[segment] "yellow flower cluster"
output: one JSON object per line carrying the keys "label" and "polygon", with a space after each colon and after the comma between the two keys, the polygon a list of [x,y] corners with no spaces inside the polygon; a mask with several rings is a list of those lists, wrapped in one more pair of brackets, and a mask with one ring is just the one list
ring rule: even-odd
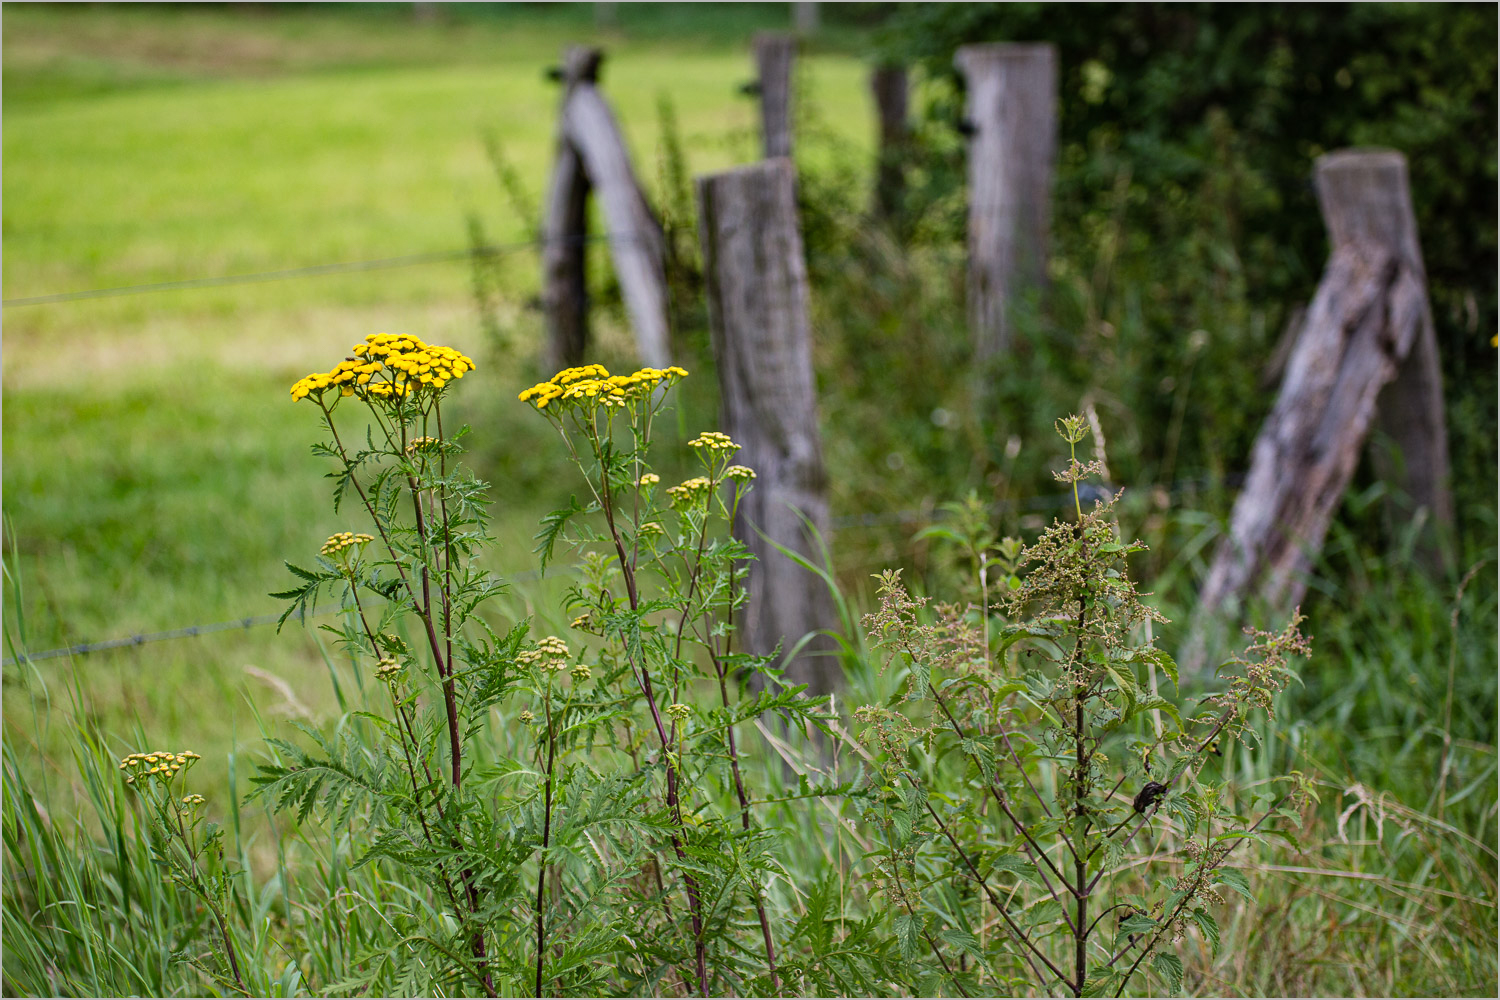
{"label": "yellow flower cluster", "polygon": [[608,406],[621,406],[630,401],[648,396],[660,384],[670,385],[688,375],[687,371],[675,365],[663,369],[645,367],[629,375],[612,375],[600,364],[563,369],[547,381],[535,385],[519,394],[518,400],[531,403],[538,410],[544,410],[556,400],[581,404],[593,400]]}
{"label": "yellow flower cluster", "polygon": [[652,473],[645,473],[637,480],[637,485],[643,487],[648,487],[656,485],[660,482],[660,478],[658,474]]}
{"label": "yellow flower cluster", "polygon": [[697,438],[689,442],[689,446],[695,448],[704,448],[717,451],[737,452],[742,447],[730,439],[728,435],[714,431],[702,432]]}
{"label": "yellow flower cluster", "polygon": [[295,401],[331,388],[338,388],[342,396],[361,395],[365,397],[386,399],[404,396],[423,390],[436,392],[475,367],[473,360],[453,348],[426,344],[415,336],[379,333],[366,337],[365,342],[352,347],[353,357],[346,358],[327,373],[313,373],[297,381],[290,390]]}
{"label": "yellow flower cluster", "polygon": [[373,540],[373,536],[362,533],[358,534],[346,531],[329,536],[319,553],[326,557],[335,556],[348,549],[367,544]]}
{"label": "yellow flower cluster", "polygon": [[725,478],[739,482],[747,482],[756,478],[756,474],[753,469],[742,465],[734,465],[727,468],[724,473]]}
{"label": "yellow flower cluster", "polygon": [[422,436],[414,439],[406,445],[405,452],[408,454],[414,454],[419,451],[430,449],[439,444],[440,439],[432,436]]}
{"label": "yellow flower cluster", "polygon": [[692,711],[691,707],[682,703],[673,703],[666,708],[666,713],[673,718],[679,720],[685,719],[691,715]]}
{"label": "yellow flower cluster", "polygon": [[565,641],[555,636],[549,636],[537,642],[534,648],[523,651],[517,656],[517,662],[526,665],[538,664],[545,669],[559,671],[566,669],[570,651]]}
{"label": "yellow flower cluster", "polygon": [[192,807],[192,806],[203,805],[206,801],[202,795],[198,794],[189,794],[182,799],[182,804]]}
{"label": "yellow flower cluster", "polygon": [[578,664],[572,669],[570,673],[573,680],[576,684],[583,684],[590,680],[591,676],[591,669],[588,665],[582,664]]}
{"label": "yellow flower cluster", "polygon": [[168,782],[182,769],[190,766],[201,756],[191,751],[170,752],[166,751],[156,751],[145,753],[132,753],[121,759],[118,770],[127,772],[125,779],[127,784],[134,784],[137,778],[151,777],[162,782]]}
{"label": "yellow flower cluster", "polygon": [[377,679],[387,682],[396,681],[403,669],[402,665],[395,657],[385,656],[378,661],[375,673]]}
{"label": "yellow flower cluster", "polygon": [[674,487],[669,488],[667,492],[673,507],[685,507],[693,504],[708,493],[712,485],[709,480],[703,477],[694,477]]}

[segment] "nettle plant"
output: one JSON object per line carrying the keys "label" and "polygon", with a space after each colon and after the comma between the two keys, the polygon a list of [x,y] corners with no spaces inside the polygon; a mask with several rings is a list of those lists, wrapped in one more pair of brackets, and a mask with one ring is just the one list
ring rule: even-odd
{"label": "nettle plant", "polygon": [[[670,387],[688,374],[675,366],[614,377],[598,365],[566,370],[520,396],[556,427],[588,490],[546,518],[537,548],[544,569],[559,543],[576,547],[583,575],[569,593],[570,636],[531,638],[529,620],[501,629],[481,613],[503,587],[474,563],[486,545],[485,486],[457,465],[460,432],[444,421],[444,399],[473,363],[458,351],[384,333],[371,337],[333,370],[299,380],[291,395],[315,404],[331,439],[314,450],[334,462],[334,508],[354,504],[369,530],[330,536],[314,567],[288,566],[299,579],[282,621],[331,591],[345,614],[332,630],[353,661],[385,690],[384,704],[347,716],[331,736],[306,727],[311,749],[273,739],[276,758],[258,774],[259,793],[305,817],[315,811],[349,834],[356,865],[405,872],[412,902],[368,914],[398,933],[369,938],[339,989],[379,992],[509,995],[775,993],[785,984],[776,949],[805,931],[777,928],[768,901],[769,881],[783,872],[754,816],[733,726],[771,712],[790,725],[817,721],[815,707],[779,684],[768,660],[734,650],[734,616],[743,603],[746,550],[727,530],[755,473],[732,462],[737,445],[710,431],[691,441],[702,475],[664,490],[647,454]],[[763,679],[756,697],[739,697],[755,674]]]}
{"label": "nettle plant", "polygon": [[1172,657],[1153,645],[1151,628],[1165,619],[1145,603],[1128,573],[1127,558],[1145,546],[1121,539],[1111,500],[1083,509],[1077,484],[1100,470],[1076,457],[1088,424],[1072,415],[1056,423],[1071,455],[1058,480],[1072,486],[1074,519],[1056,521],[1031,545],[993,538],[984,507],[972,502],[938,533],[957,543],[972,569],[975,604],[931,606],[911,595],[894,570],[879,576],[879,609],[866,618],[867,629],[887,658],[907,670],[908,686],[888,704],[858,710],[884,783],[867,798],[867,816],[884,834],[877,881],[892,910],[900,948],[929,977],[922,989],[978,993],[1039,991],[1084,996],[1119,996],[1132,986],[1176,993],[1185,967],[1172,948],[1191,925],[1215,948],[1220,934],[1213,912],[1224,887],[1252,898],[1245,875],[1231,865],[1236,848],[1272,830],[1311,789],[1295,772],[1271,785],[1240,790],[1214,775],[1224,746],[1258,738],[1249,721],[1293,675],[1287,661],[1309,651],[1296,617],[1277,633],[1254,632],[1246,652],[1219,667],[1222,685],[1190,709],[1161,693],[1179,680]]}

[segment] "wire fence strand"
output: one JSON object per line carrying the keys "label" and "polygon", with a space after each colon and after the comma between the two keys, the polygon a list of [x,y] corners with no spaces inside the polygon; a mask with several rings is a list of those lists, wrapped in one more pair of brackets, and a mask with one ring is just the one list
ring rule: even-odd
{"label": "wire fence strand", "polygon": [[206,288],[253,284],[316,276],[383,270],[477,258],[489,259],[530,250],[539,250],[547,245],[609,243],[659,240],[661,236],[626,233],[618,234],[598,234],[530,240],[506,244],[480,245],[462,249],[434,251],[384,258],[330,263],[262,272],[196,278],[4,299],[0,304],[5,309],[96,299]]}
{"label": "wire fence strand", "polygon": [[[193,638],[226,631],[245,630],[278,622],[280,614],[265,614],[93,642],[88,642],[0,659],[0,666],[13,666],[22,661],[38,661],[67,656],[79,656],[116,649],[140,646],[156,642],[184,638]],[[936,521],[941,517],[941,511],[912,509],[892,512],[849,515],[832,519],[830,526],[833,530],[890,526]],[[992,513],[1039,512],[1063,508],[1074,501],[1071,491],[1001,500],[988,505]],[[1221,480],[1204,477],[1180,480],[1169,484],[1150,484],[1125,488],[1128,492],[1144,494],[1161,488],[1173,496],[1219,484],[1232,488],[1240,484],[1244,476],[1233,475]],[[1080,484],[1079,497],[1083,502],[1104,501],[1115,495],[1121,487]],[[527,570],[502,578],[508,583],[534,582],[545,575],[539,570]],[[305,623],[307,619],[343,613],[347,608],[332,608],[327,611],[295,614],[286,619]]]}

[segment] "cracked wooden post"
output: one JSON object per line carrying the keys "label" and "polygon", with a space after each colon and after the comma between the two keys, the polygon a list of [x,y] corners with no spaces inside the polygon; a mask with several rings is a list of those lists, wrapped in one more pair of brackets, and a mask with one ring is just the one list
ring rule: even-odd
{"label": "cracked wooden post", "polygon": [[632,169],[629,153],[615,119],[595,85],[602,55],[598,49],[571,47],[565,53],[560,75],[564,90],[559,118],[558,156],[543,230],[544,284],[543,298],[552,353],[569,359],[562,366],[580,361],[586,344],[586,301],[581,284],[586,234],[583,227],[588,193],[596,191],[603,208],[611,257],[643,363],[660,368],[670,363],[664,236]]}
{"label": "cracked wooden post", "polygon": [[589,183],[579,154],[567,138],[564,111],[575,88],[594,81],[602,55],[598,49],[573,47],[565,51],[558,75],[562,88],[554,164],[541,231],[542,299],[546,337],[544,359],[548,372],[581,365],[588,342],[588,307],[585,274],[586,250],[586,213]]}
{"label": "cracked wooden post", "polygon": [[756,91],[759,95],[762,117],[763,155],[765,159],[792,156],[792,74],[797,42],[794,36],[778,33],[762,33],[755,36],[754,45],[758,81]]}
{"label": "cracked wooden post", "polygon": [[877,110],[879,129],[876,180],[873,210],[876,217],[894,221],[900,212],[904,193],[904,172],[909,136],[908,109],[908,78],[905,66],[881,65],[872,70],[870,83]]}
{"label": "cracked wooden post", "polygon": [[[778,158],[696,180],[713,347],[721,389],[721,429],[744,447],[737,459],[757,472],[755,487],[743,501],[734,532],[756,555],[748,577],[749,602],[738,631],[743,649],[765,655],[780,646],[784,655],[808,633],[839,627],[833,600],[825,582],[776,550],[772,541],[821,565],[822,560],[809,525],[827,542],[829,527],[826,477],[822,457],[811,356],[808,283],[795,199],[795,170],[789,159]],[[832,692],[843,677],[831,640],[821,635],[786,664],[788,681],[808,684],[813,695]]]}
{"label": "cracked wooden post", "polygon": [[967,81],[966,119],[969,129],[968,313],[976,360],[983,361],[1009,350],[1012,341],[1010,316],[1020,298],[1045,286],[1052,180],[1057,150],[1057,53],[1054,45],[997,43],[959,47],[954,62]]}
{"label": "cracked wooden post", "polygon": [[1346,150],[1322,156],[1315,166],[1316,191],[1331,244],[1331,255],[1288,362],[1280,394],[1253,447],[1250,472],[1233,508],[1228,535],[1221,541],[1200,594],[1183,659],[1184,669],[1201,668],[1218,637],[1214,629],[1242,621],[1247,604],[1257,597],[1275,614],[1286,614],[1306,593],[1306,574],[1321,545],[1377,419],[1390,422],[1392,436],[1405,453],[1406,491],[1441,524],[1451,520],[1446,437],[1437,353],[1404,156],[1389,150]]}

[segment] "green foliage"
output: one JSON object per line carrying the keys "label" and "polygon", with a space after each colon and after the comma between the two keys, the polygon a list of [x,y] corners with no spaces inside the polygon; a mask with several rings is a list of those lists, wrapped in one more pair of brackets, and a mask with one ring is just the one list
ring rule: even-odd
{"label": "green foliage", "polygon": [[[1243,875],[1226,866],[1236,849],[1296,817],[1286,806],[1307,796],[1309,784],[1293,772],[1279,796],[1265,787],[1237,798],[1206,769],[1219,746],[1257,737],[1250,723],[1292,676],[1287,661],[1309,649],[1294,620],[1282,632],[1258,634],[1246,654],[1221,668],[1223,686],[1190,708],[1158,695],[1157,667],[1177,686],[1170,658],[1153,646],[1150,628],[1163,617],[1140,601],[1125,560],[1143,545],[1122,543],[1110,500],[1084,511],[1077,486],[1100,467],[1076,458],[1088,422],[1068,416],[1057,425],[1070,450],[1069,466],[1056,477],[1073,488],[1074,519],[1057,521],[1029,546],[997,543],[982,517],[962,515],[947,533],[974,566],[974,604],[937,606],[930,616],[893,570],[881,575],[879,610],[867,617],[868,629],[886,651],[886,668],[898,665],[908,673],[908,693],[885,707],[866,706],[857,713],[876,747],[884,785],[865,815],[883,834],[887,853],[877,861],[882,893],[896,913],[896,933],[908,962],[937,965],[953,988],[970,995],[984,983],[960,974],[959,956],[975,958],[974,976],[1086,996],[1122,995],[1148,960],[1167,993],[1181,989],[1183,962],[1163,950],[1191,923],[1216,953],[1222,933],[1209,907],[1223,902],[1217,884],[1249,894]],[[986,570],[992,551],[1010,566],[993,599]],[[1172,846],[1136,854],[1136,838],[1148,829]],[[970,930],[998,920],[1004,929],[991,944],[980,943]]]}
{"label": "green foliage", "polygon": [[[1221,471],[1211,456],[1243,454],[1265,404],[1245,372],[1259,370],[1291,305],[1308,302],[1326,256],[1326,238],[1309,181],[1315,156],[1345,146],[1388,145],[1406,153],[1445,371],[1458,487],[1484,501],[1496,459],[1493,438],[1496,390],[1491,336],[1496,328],[1496,13],[1491,6],[1360,4],[1338,7],[1145,3],[1109,8],[1023,4],[916,4],[901,8],[881,29],[883,57],[920,65],[934,82],[925,111],[924,172],[961,184],[953,127],[961,117],[960,81],[951,59],[957,45],[985,41],[1048,41],[1058,46],[1061,92],[1055,232],[1059,239],[1058,293],[1082,309],[1038,336],[1035,350],[1059,352],[1042,371],[1081,374],[1121,361],[1131,368],[1105,398],[1136,423],[1146,473]],[[1178,412],[1191,377],[1197,387],[1185,420]],[[1206,344],[1194,347],[1189,332],[1207,330]]]}

